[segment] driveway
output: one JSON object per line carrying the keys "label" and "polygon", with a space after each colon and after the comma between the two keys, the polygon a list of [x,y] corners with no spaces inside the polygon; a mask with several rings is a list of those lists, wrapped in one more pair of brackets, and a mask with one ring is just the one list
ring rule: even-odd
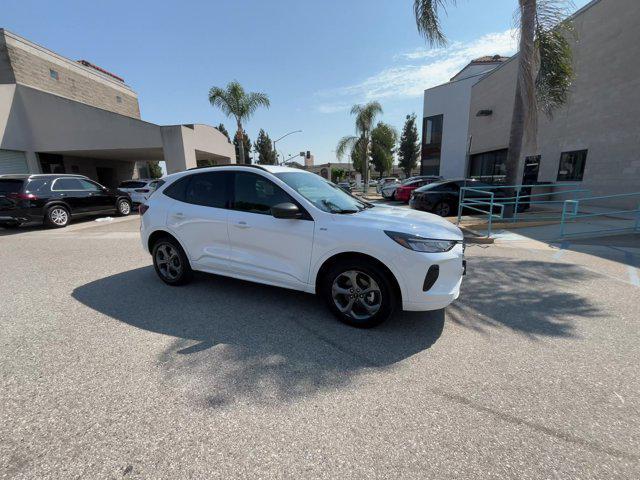
{"label": "driveway", "polygon": [[318,299],[311,295],[202,274],[193,284],[176,289],[159,282],[138,240],[138,218],[132,217],[108,222],[83,222],[62,230],[32,229],[0,233],[0,263],[4,279],[0,284],[0,478],[444,478],[640,478],[640,287],[589,265],[589,255],[574,263],[572,254],[557,256],[557,250],[521,242],[468,247],[469,268],[460,299],[445,311],[401,314],[376,330],[360,331],[337,323]]}

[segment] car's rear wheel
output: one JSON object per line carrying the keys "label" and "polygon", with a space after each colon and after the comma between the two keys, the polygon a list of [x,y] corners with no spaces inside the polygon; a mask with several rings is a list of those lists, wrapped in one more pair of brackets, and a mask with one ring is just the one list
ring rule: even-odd
{"label": "car's rear wheel", "polygon": [[127,200],[123,199],[119,199],[117,203],[117,209],[118,215],[123,216],[128,216],[131,212],[131,203]]}
{"label": "car's rear wheel", "polygon": [[166,283],[173,286],[184,285],[190,281],[193,273],[185,253],[176,240],[166,237],[158,240],[153,246],[152,253],[154,267],[159,277]]}
{"label": "car's rear wheel", "polygon": [[433,213],[442,217],[446,217],[450,216],[453,209],[450,203],[449,203],[445,201],[441,201],[436,204],[433,210]]}
{"label": "car's rear wheel", "polygon": [[45,223],[49,226],[55,228],[62,228],[67,226],[70,220],[70,215],[69,211],[65,207],[58,205],[48,208],[45,217]]}
{"label": "car's rear wheel", "polygon": [[324,297],[332,313],[341,321],[352,326],[362,328],[370,328],[378,325],[388,319],[396,308],[396,296],[391,283],[386,274],[378,267],[365,261],[356,260],[339,263],[330,268],[323,278],[322,287]]}

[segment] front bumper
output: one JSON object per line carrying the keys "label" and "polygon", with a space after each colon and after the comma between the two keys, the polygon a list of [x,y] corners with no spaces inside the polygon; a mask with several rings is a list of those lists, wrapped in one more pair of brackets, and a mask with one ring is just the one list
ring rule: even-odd
{"label": "front bumper", "polygon": [[[402,274],[402,305],[404,310],[411,311],[426,311],[444,308],[458,298],[463,275],[466,273],[466,263],[464,259],[463,245],[460,243],[448,252],[432,254],[411,251],[407,250],[404,255],[398,255],[395,260],[396,266]],[[427,291],[423,290],[427,273],[432,265],[438,265],[438,278]]]}

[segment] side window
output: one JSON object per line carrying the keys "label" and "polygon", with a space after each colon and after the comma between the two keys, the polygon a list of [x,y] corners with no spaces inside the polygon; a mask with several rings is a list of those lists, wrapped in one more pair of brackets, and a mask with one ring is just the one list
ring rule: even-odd
{"label": "side window", "polygon": [[230,183],[232,180],[231,172],[208,172],[204,173],[191,175],[191,180],[186,189],[186,202],[188,203],[217,208],[228,208],[229,204],[229,199]]}
{"label": "side window", "polygon": [[186,190],[189,183],[191,179],[191,176],[186,176],[176,181],[167,187],[162,193],[167,196],[176,200],[184,202],[186,201]]}
{"label": "side window", "polygon": [[270,215],[270,208],[275,205],[286,202],[293,202],[292,198],[278,186],[264,177],[259,175],[247,172],[235,172],[235,186],[234,209],[247,212]]}
{"label": "side window", "polygon": [[81,184],[79,179],[75,178],[59,178],[54,181],[52,191],[80,191],[84,190]]}
{"label": "side window", "polygon": [[83,190],[90,191],[101,191],[101,188],[96,184],[92,182],[83,179],[79,179],[80,184]]}

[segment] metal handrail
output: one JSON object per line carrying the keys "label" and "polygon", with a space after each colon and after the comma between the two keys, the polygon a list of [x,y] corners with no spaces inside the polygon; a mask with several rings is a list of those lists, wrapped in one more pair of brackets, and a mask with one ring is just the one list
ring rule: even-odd
{"label": "metal handrail", "polygon": [[630,230],[633,232],[640,231],[640,202],[636,209],[617,210],[598,213],[589,213],[579,214],[580,202],[587,202],[595,200],[606,200],[616,198],[628,198],[636,196],[640,196],[640,192],[632,192],[632,193],[587,197],[571,200],[565,200],[562,211],[560,230],[560,237],[580,235],[582,233],[566,233],[566,223],[582,218],[590,218],[617,215],[629,213],[635,213],[635,221],[633,227],[621,228],[612,228],[590,231],[589,234],[625,232]]}

